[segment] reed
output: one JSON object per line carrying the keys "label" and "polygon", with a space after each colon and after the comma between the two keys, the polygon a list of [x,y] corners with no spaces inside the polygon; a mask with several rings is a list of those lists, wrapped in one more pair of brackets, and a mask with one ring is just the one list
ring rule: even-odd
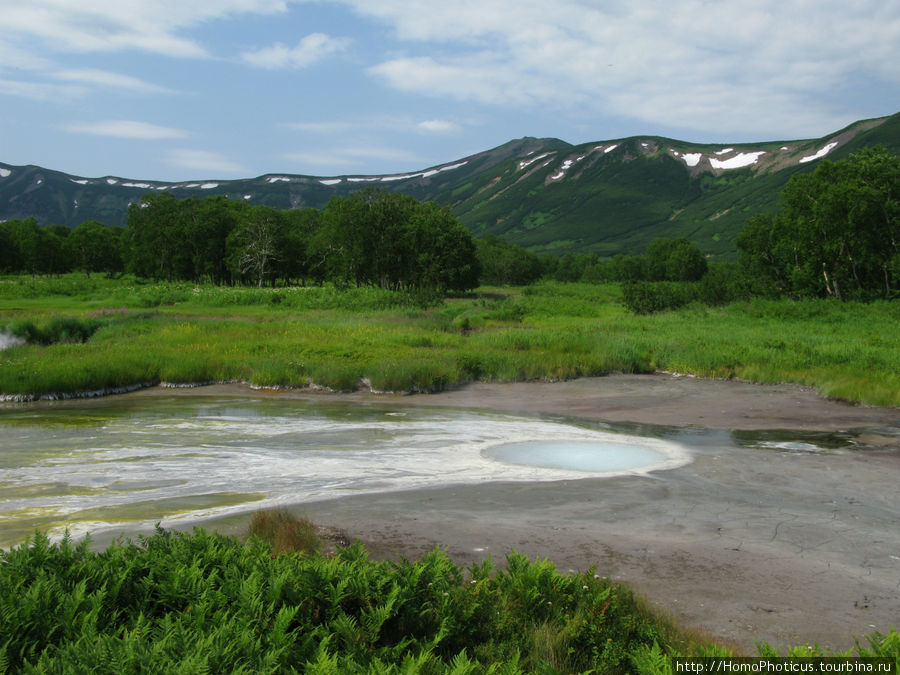
{"label": "reed", "polygon": [[286,509],[267,509],[254,512],[250,519],[245,538],[256,537],[267,543],[272,549],[275,554],[291,552],[300,552],[310,554],[319,550],[321,543],[316,526],[309,520],[295,515]]}

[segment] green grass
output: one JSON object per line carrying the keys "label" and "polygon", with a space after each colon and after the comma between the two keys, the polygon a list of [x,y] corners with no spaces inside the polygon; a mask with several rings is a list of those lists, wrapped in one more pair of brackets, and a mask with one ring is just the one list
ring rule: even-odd
{"label": "green grass", "polygon": [[0,352],[0,393],[8,395],[57,394],[158,382],[193,383],[238,380],[269,387],[319,386],[350,391],[366,382],[377,391],[436,391],[474,380],[499,381],[572,378],[618,372],[637,373],[661,370],[759,382],[790,382],[816,387],[823,395],[876,405],[900,406],[900,306],[897,302],[843,303],[825,300],[756,300],[712,308],[694,305],[675,311],[645,316],[630,315],[622,306],[620,286],[546,282],[522,289],[489,288],[424,309],[404,295],[372,289],[299,288],[295,289],[224,288],[189,284],[144,284],[132,279],[116,281],[73,275],[54,280],[14,278],[0,281],[0,326],[33,338],[32,343]]}

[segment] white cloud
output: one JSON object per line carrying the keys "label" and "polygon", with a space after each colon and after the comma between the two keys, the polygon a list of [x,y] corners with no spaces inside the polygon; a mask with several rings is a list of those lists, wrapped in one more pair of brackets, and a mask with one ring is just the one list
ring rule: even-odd
{"label": "white cloud", "polygon": [[178,35],[179,31],[201,23],[244,13],[268,14],[286,11],[287,0],[153,0],[80,0],[76,3],[65,0],[0,0],[0,14],[3,18],[3,31],[8,35],[40,38],[55,50],[81,52],[136,50],[165,54],[177,57],[201,57],[206,55],[206,49],[195,41]]}
{"label": "white cloud", "polygon": [[285,123],[281,126],[303,133],[319,135],[328,134],[364,134],[388,132],[405,134],[411,131],[436,135],[457,133],[462,130],[461,125],[455,122],[439,119],[434,119],[419,121],[409,115],[379,115],[352,119],[337,119],[318,121],[306,121]]}
{"label": "white cloud", "polygon": [[68,131],[93,135],[140,140],[156,140],[182,138],[189,136],[187,132],[182,130],[143,122],[126,120],[107,120],[103,121],[71,124],[66,127]]}
{"label": "white cloud", "polygon": [[53,74],[57,79],[95,86],[129,90],[142,93],[172,93],[172,90],[126,75],[98,69],[75,69],[61,71]]}
{"label": "white cloud", "polygon": [[431,119],[422,121],[416,125],[417,130],[425,133],[442,135],[449,134],[454,134],[461,131],[460,125],[450,121],[438,119]]}
{"label": "white cloud", "polygon": [[481,54],[472,56],[452,58],[440,63],[430,56],[397,58],[371,67],[369,72],[384,79],[388,85],[403,91],[490,104],[520,105],[534,103],[539,83],[535,82],[528,74],[518,72],[514,65],[500,61],[490,54]]}
{"label": "white cloud", "polygon": [[353,122],[333,120],[332,121],[310,122],[296,122],[286,123],[284,126],[289,129],[306,133],[317,134],[325,134],[342,133],[350,130],[357,129],[359,125]]}
{"label": "white cloud", "polygon": [[[501,106],[551,107],[586,116],[609,115],[638,118],[652,125],[682,126],[708,132],[776,134],[811,131],[810,123],[824,132],[852,119],[853,102],[836,100],[833,93],[862,79],[880,79],[889,90],[900,82],[900,4],[866,0],[851,3],[767,0],[736,0],[726,3],[689,0],[663,6],[651,0],[599,4],[585,0],[557,0],[550,11],[543,0],[468,0],[439,4],[424,0],[340,0],[360,13],[386,23],[410,46],[403,55],[390,56],[368,70],[390,87],[407,92]],[[828,112],[844,109],[848,115]]]}
{"label": "white cloud", "polygon": [[0,69],[6,68],[27,69],[39,69],[49,67],[50,63],[48,60],[36,54],[29,50],[24,50],[10,44],[0,38]]}
{"label": "white cloud", "polygon": [[28,82],[16,80],[0,79],[0,94],[35,100],[46,100],[50,101],[67,100],[80,97],[86,93],[83,87],[44,83]]}
{"label": "white cloud", "polygon": [[170,153],[167,160],[169,164],[186,169],[223,174],[239,174],[247,170],[239,164],[228,159],[219,153],[205,150],[185,149],[177,149]]}
{"label": "white cloud", "polygon": [[330,55],[344,50],[349,44],[349,40],[345,38],[336,38],[320,33],[313,33],[301,39],[295,47],[290,48],[280,43],[256,51],[244,52],[241,57],[247,63],[254,66],[272,69],[285,68],[305,68]]}

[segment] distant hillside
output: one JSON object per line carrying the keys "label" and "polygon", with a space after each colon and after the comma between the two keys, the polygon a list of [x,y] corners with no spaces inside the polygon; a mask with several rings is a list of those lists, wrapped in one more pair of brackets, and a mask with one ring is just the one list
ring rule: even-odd
{"label": "distant hillside", "polygon": [[42,224],[58,223],[73,227],[86,220],[98,220],[108,225],[125,225],[127,206],[149,190],[167,190],[179,197],[218,195],[281,208],[321,207],[333,196],[372,186],[446,204],[477,237],[492,233],[541,253],[594,252],[604,256],[642,252],[653,237],[687,237],[711,255],[730,257],[735,253],[734,239],[751,214],[775,211],[779,192],[794,173],[813,170],[820,158],[841,159],[865,146],[879,145],[900,154],[900,113],[889,117],[862,121],[820,139],[744,144],[702,145],[653,136],[616,139],[573,146],[558,139],[523,138],[456,161],[412,173],[391,175],[318,177],[275,173],[250,179],[223,181],[164,182],[116,177],[83,178],[35,166],[13,166],[0,163],[0,221],[34,216]]}

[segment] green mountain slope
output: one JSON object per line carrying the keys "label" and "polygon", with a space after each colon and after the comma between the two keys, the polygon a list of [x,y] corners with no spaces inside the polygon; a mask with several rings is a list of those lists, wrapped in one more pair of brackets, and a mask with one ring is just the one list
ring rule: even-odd
{"label": "green mountain slope", "polygon": [[34,166],[0,165],[0,220],[35,217],[43,224],[60,223],[73,227],[91,218],[109,225],[124,225],[128,205],[150,190],[167,190],[179,197],[218,195],[281,208],[322,207],[332,196],[347,194],[366,187],[377,187],[447,204],[474,235],[494,234],[541,253],[594,252],[606,256],[642,252],[654,237],[687,237],[713,256],[733,257],[735,237],[751,214],[775,211],[780,190],[798,172],[812,171],[822,157],[837,161],[866,146],[879,144],[900,154],[900,113],[890,117],[861,121],[821,139],[726,145],[703,145],[659,137],[636,137],[573,146],[558,139],[523,138],[451,163],[412,173],[383,176],[337,176],[328,178],[282,174],[240,180],[169,183],[108,177],[86,179]]}

